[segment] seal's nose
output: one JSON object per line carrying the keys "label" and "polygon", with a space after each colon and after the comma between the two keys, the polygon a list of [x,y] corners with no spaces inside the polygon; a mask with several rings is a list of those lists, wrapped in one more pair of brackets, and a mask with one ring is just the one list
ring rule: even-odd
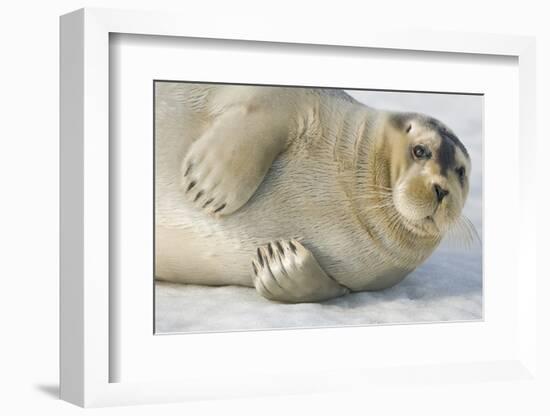
{"label": "seal's nose", "polygon": [[445,196],[449,194],[449,191],[444,189],[439,185],[438,184],[434,184],[434,190],[439,204],[443,200]]}

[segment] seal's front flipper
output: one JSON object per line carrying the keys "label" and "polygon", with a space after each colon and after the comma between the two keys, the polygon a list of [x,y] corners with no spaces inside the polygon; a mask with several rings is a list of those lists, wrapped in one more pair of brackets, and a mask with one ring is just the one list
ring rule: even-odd
{"label": "seal's front flipper", "polygon": [[271,300],[290,303],[317,302],[348,294],[349,290],[335,281],[324,272],[311,252],[295,240],[286,241],[280,240],[259,248],[256,257],[252,262],[254,286],[261,295]]}
{"label": "seal's front flipper", "polygon": [[212,214],[228,215],[242,207],[251,197],[259,186],[273,162],[285,146],[288,134],[288,122],[275,114],[264,109],[252,108],[243,105],[226,110],[218,117],[207,131],[190,146],[181,166],[181,184],[182,190],[191,202],[198,208]]}

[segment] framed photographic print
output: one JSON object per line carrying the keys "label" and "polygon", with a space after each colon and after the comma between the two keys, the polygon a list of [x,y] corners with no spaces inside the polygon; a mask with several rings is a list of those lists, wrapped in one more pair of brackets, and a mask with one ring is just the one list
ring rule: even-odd
{"label": "framed photographic print", "polygon": [[355,389],[392,382],[523,380],[534,378],[535,319],[534,293],[537,274],[534,261],[536,218],[531,217],[533,156],[518,144],[534,142],[534,42],[531,38],[459,34],[344,33],[327,38],[321,28],[304,34],[269,26],[245,26],[237,36],[223,23],[207,27],[169,14],[86,9],[61,17],[61,397],[73,403],[92,406]]}
{"label": "framed photographic print", "polygon": [[[482,320],[482,122],[483,96],[479,94],[452,94],[201,83],[155,80],[155,150],[155,333],[356,325],[388,323]],[[441,118],[455,128],[456,134],[441,122]]]}

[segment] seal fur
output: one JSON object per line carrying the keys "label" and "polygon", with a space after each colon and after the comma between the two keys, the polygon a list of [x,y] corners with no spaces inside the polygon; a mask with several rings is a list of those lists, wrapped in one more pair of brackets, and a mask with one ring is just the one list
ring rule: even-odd
{"label": "seal fur", "polygon": [[[235,284],[255,287],[265,297],[286,302],[319,301],[353,291],[383,289],[399,282],[431,254],[447,231],[461,219],[461,211],[467,198],[470,163],[467,151],[451,130],[435,119],[420,114],[387,112],[364,106],[342,91],[317,89],[243,86],[221,86],[156,82],[156,157],[155,162],[156,184],[156,279],[176,282],[215,285]],[[415,158],[413,151],[415,145],[425,146],[431,155],[427,160]],[[436,184],[446,193],[440,203],[434,188]]]}

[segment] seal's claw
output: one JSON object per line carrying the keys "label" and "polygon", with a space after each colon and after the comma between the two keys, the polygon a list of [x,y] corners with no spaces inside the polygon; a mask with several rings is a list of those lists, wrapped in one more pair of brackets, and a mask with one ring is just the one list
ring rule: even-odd
{"label": "seal's claw", "polygon": [[[180,179],[184,193],[188,195],[190,190],[197,187],[205,193],[195,201],[188,196],[194,205],[210,214],[228,215],[240,209],[254,194],[271,166],[273,161],[287,145],[287,138],[284,132],[288,122],[282,120],[281,129],[274,129],[270,105],[260,112],[260,107],[249,108],[236,105],[217,116],[206,131],[190,145],[180,167]],[[205,206],[205,200],[210,199],[214,200]]]}
{"label": "seal's claw", "polygon": [[[216,146],[212,142],[212,138],[207,135],[194,142],[191,146],[181,166],[181,188],[188,201],[198,209],[202,210],[209,214],[219,215],[229,215],[244,205],[252,195],[263,178],[264,171],[254,177],[254,168],[247,172],[246,165],[255,163],[252,161],[248,161],[241,150],[238,160],[234,160],[240,152],[234,152],[224,148],[230,145],[221,143]],[[245,179],[241,175],[246,175]]]}
{"label": "seal's claw", "polygon": [[252,277],[255,288],[261,295],[271,300],[293,303],[321,301],[348,293],[350,292],[331,278],[324,272],[311,252],[295,240],[278,240],[257,248],[256,258],[252,262]]}

